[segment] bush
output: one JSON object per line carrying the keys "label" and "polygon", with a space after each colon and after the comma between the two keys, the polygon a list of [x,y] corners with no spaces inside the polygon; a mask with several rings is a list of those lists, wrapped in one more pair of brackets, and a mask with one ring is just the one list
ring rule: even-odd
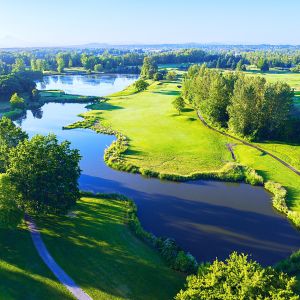
{"label": "bush", "polygon": [[17,93],[15,93],[11,96],[10,101],[11,107],[14,109],[24,109],[25,107],[25,102],[23,98],[19,97]]}
{"label": "bush", "polygon": [[172,71],[169,71],[166,76],[166,79],[171,81],[176,79],[176,72]]}
{"label": "bush", "polygon": [[288,208],[286,202],[287,191],[286,190],[283,186],[278,183],[272,182],[273,181],[269,181],[265,183],[265,189],[269,191],[273,194],[272,202],[274,207],[279,211],[285,214],[288,214]]}
{"label": "bush", "polygon": [[138,92],[140,92],[146,89],[148,89],[146,88],[150,85],[145,81],[146,80],[140,79],[136,81],[134,85],[134,86]]}
{"label": "bush", "polygon": [[98,72],[102,72],[103,70],[103,66],[100,64],[96,64],[94,67],[94,71]]}
{"label": "bush", "polygon": [[198,264],[194,257],[189,253],[185,253],[184,251],[179,251],[175,260],[174,265],[174,269],[184,272],[189,274],[194,273],[197,271]]}

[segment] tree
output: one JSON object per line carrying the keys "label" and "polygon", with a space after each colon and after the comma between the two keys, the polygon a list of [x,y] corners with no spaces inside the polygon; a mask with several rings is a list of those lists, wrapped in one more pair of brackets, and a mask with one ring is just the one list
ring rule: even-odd
{"label": "tree", "polygon": [[0,173],[2,173],[6,172],[10,150],[15,147],[21,142],[22,142],[29,137],[28,136],[21,128],[16,126],[11,120],[3,116],[0,120]]}
{"label": "tree", "polygon": [[1,173],[0,178],[0,228],[14,228],[22,221],[23,213],[18,204],[20,200],[20,196],[17,192],[14,186],[11,184],[10,179],[7,175]]}
{"label": "tree", "polygon": [[32,213],[64,213],[73,206],[80,197],[78,186],[78,179],[80,175],[79,161],[80,159],[79,151],[70,149],[70,143],[66,141],[59,144],[55,135],[42,136],[38,135],[29,140],[25,140],[12,149],[9,154],[9,165],[7,172],[18,193],[22,196],[22,200],[21,207],[26,211]]}
{"label": "tree", "polygon": [[267,60],[263,58],[260,58],[257,63],[257,67],[262,71],[264,72],[269,71],[269,64]]}
{"label": "tree", "polygon": [[176,72],[172,71],[169,71],[166,76],[166,79],[171,81],[176,79]]}
{"label": "tree", "polygon": [[148,89],[146,88],[150,85],[145,81],[146,80],[141,79],[137,80],[134,84],[135,89],[139,92],[144,91],[142,90]]}
{"label": "tree", "polygon": [[219,73],[215,73],[210,80],[208,91],[208,95],[204,101],[201,101],[199,107],[201,111],[208,119],[211,122],[215,125],[225,126],[228,120],[227,108],[229,104],[230,100],[230,91],[227,86],[223,74]]}
{"label": "tree", "polygon": [[19,109],[24,109],[25,107],[25,102],[23,98],[18,96],[18,95],[19,94],[15,93],[11,96],[10,101],[11,107],[14,109],[18,108]]}
{"label": "tree", "polygon": [[256,262],[248,259],[248,255],[240,254],[233,252],[225,262],[216,260],[210,265],[204,265],[200,266],[197,275],[192,275],[187,277],[187,283],[185,289],[180,291],[175,298],[177,300],[190,300],[195,299],[212,300],[216,299],[223,300],[259,299],[299,300],[299,297],[295,291],[296,285],[296,281],[295,277],[290,278],[289,276],[281,272],[276,271],[271,267],[264,268]]}
{"label": "tree", "polygon": [[15,62],[12,67],[12,72],[16,73],[19,72],[25,71],[25,64],[23,59],[21,58],[17,58]]}
{"label": "tree", "polygon": [[239,135],[246,136],[255,139],[270,138],[274,137],[276,132],[286,121],[291,110],[293,98],[293,92],[287,84],[278,82],[276,83],[269,83],[267,84],[265,79],[261,77],[252,77],[240,76],[235,85],[233,95],[231,98],[230,105],[228,106],[229,122],[229,126],[230,130]]}
{"label": "tree", "polygon": [[245,71],[246,69],[245,65],[243,63],[242,58],[237,64],[235,69],[238,71]]}
{"label": "tree", "polygon": [[163,79],[164,78],[163,73],[159,72],[156,72],[153,76],[153,80],[155,81],[159,81]]}
{"label": "tree", "polygon": [[64,70],[65,65],[63,57],[59,56],[58,55],[56,59],[57,65],[57,71],[60,73],[62,73]]}
{"label": "tree", "polygon": [[152,79],[154,75],[158,70],[158,67],[155,62],[153,58],[147,57],[145,57],[144,60],[143,65],[141,71],[141,77],[145,79]]}
{"label": "tree", "polygon": [[180,115],[180,114],[184,108],[185,106],[185,104],[184,99],[180,96],[178,97],[175,98],[175,99],[172,103],[174,107],[178,112],[178,115]]}
{"label": "tree", "polygon": [[38,90],[37,89],[33,89],[31,94],[31,98],[34,102],[35,101],[39,100],[40,96],[40,94]]}
{"label": "tree", "polygon": [[94,71],[97,72],[102,72],[103,71],[103,67],[102,64],[96,64],[94,67]]}

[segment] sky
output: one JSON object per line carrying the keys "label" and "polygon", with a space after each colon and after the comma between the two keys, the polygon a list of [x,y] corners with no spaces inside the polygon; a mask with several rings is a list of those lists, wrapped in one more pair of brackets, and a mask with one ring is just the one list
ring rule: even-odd
{"label": "sky", "polygon": [[189,43],[187,42],[206,43],[251,44],[300,44],[300,36],[299,32],[300,24],[300,0],[294,0],[180,0],[56,0],[0,0],[0,47],[29,46],[56,46],[75,45],[89,43],[134,44]]}

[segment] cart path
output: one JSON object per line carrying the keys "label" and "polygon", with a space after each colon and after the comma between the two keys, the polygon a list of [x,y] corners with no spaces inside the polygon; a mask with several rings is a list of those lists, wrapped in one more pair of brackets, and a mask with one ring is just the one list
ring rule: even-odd
{"label": "cart path", "polygon": [[287,163],[275,155],[263,149],[258,146],[252,144],[241,139],[231,135],[225,132],[223,132],[209,125],[204,119],[199,110],[197,110],[197,113],[198,117],[203,124],[210,129],[219,133],[223,135],[231,138],[257,150],[272,157],[273,158],[288,168],[292,171],[299,176],[300,176],[300,171],[299,171],[292,166]]}
{"label": "cart path", "polygon": [[31,236],[32,240],[37,251],[39,255],[48,267],[57,278],[73,295],[76,299],[81,300],[92,300],[92,298],[83,291],[64,271],[56,262],[51,255],[47,249],[43,241],[39,231],[33,219],[29,215],[25,215],[25,219],[27,223]]}

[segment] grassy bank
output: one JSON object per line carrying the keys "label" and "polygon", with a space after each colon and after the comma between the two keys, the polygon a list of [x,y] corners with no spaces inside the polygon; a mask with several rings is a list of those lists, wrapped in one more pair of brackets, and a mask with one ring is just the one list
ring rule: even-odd
{"label": "grassy bank", "polygon": [[122,200],[107,199],[103,198],[83,197],[73,214],[69,216],[56,217],[52,216],[38,222],[44,240],[51,254],[68,274],[94,299],[171,299],[182,286],[184,279],[183,275],[171,270],[163,261],[157,252],[135,237],[126,224],[126,217],[127,209]]}
{"label": "grassy bank", "polygon": [[160,85],[154,82],[148,90],[143,92],[126,96],[126,92],[122,94],[118,94],[110,98],[108,102],[97,104],[92,106],[93,110],[88,112],[84,117],[99,119],[101,126],[120,132],[129,138],[129,146],[123,156],[129,164],[138,166],[142,168],[164,173],[171,173],[179,175],[189,175],[200,171],[205,172],[217,171],[221,168],[228,162],[232,162],[232,158],[226,147],[229,140],[212,132],[204,126],[199,123],[195,112],[190,108],[186,108],[182,114],[178,115],[171,104],[174,98],[179,95],[180,90],[177,86],[178,82],[166,82]]}
{"label": "grassy bank", "polygon": [[[181,115],[177,115],[171,103],[179,93],[178,82],[164,82],[162,83],[152,83],[146,92],[131,94],[127,91],[111,96],[107,102],[99,103],[91,106],[92,110],[84,114],[85,120],[77,126],[93,127],[96,131],[113,134],[119,134],[119,141],[113,144],[106,153],[106,160],[110,166],[127,171],[136,171],[132,166],[137,166],[139,172],[146,175],[153,176],[168,174],[160,178],[171,179],[197,178],[197,174],[203,174],[202,178],[226,179],[221,170],[233,164],[232,156],[225,145],[231,143],[237,158],[237,163],[257,170],[259,175],[263,176],[265,181],[269,180],[281,183],[287,190],[287,203],[290,209],[297,210],[300,205],[300,177],[269,156],[249,147],[238,143],[211,130],[202,124],[198,119],[195,111],[187,107]],[[277,155],[292,165],[297,168],[299,163],[298,155],[299,146],[281,145],[280,151],[283,155]],[[274,145],[264,143],[259,145],[271,151]],[[212,174],[219,174],[219,176],[208,176]],[[235,180],[234,175],[229,180]]]}
{"label": "grassy bank", "polygon": [[67,94],[60,90],[47,90],[43,91],[40,91],[40,97],[38,100],[34,101],[31,100],[27,94],[21,95],[25,99],[26,110],[20,109],[12,109],[8,100],[1,102],[0,109],[0,116],[4,116],[12,119],[16,119],[23,116],[27,109],[35,109],[41,107],[46,103],[90,103],[99,99],[99,97],[83,96],[79,95]]}
{"label": "grassy bank", "polygon": [[16,230],[0,229],[0,299],[11,300],[21,300],[58,299],[74,299],[68,291],[59,283],[51,272],[41,260],[33,245],[30,235],[25,226],[21,226]]}

